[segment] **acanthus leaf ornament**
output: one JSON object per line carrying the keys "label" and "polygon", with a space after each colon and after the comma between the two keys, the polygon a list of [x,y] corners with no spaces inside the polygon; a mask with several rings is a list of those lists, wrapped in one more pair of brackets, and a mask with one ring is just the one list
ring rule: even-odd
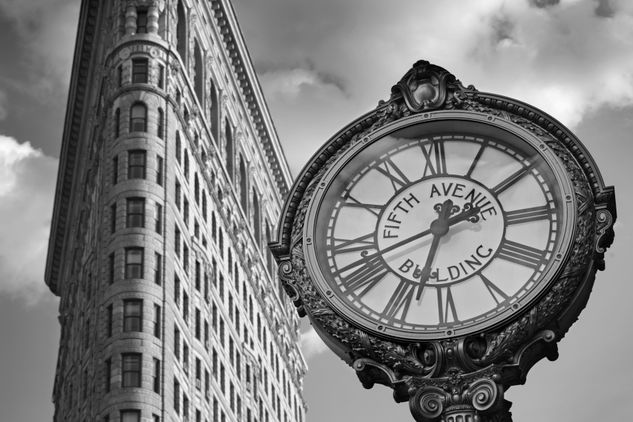
{"label": "acanthus leaf ornament", "polygon": [[[301,316],[307,315],[325,342],[354,369],[366,389],[377,383],[392,387],[396,401],[408,401],[417,421],[451,420],[477,416],[482,421],[510,421],[509,404],[502,395],[511,385],[522,384],[529,369],[543,357],[554,360],[558,355],[556,346],[586,304],[597,270],[604,267],[604,251],[611,245],[616,214],[613,188],[605,186],[589,153],[571,132],[545,113],[519,101],[465,87],[447,70],[421,60],[393,87],[391,97],[334,135],[303,169],[289,195],[279,224],[277,241],[269,245],[279,263],[279,277]],[[468,320],[459,296],[468,284],[479,286],[477,303],[488,301],[488,310]],[[480,159],[490,165],[506,159],[507,173],[497,176],[474,172]],[[519,183],[536,185],[529,196],[510,194]],[[504,280],[523,280],[525,288],[511,288]],[[402,164],[413,156],[419,157],[419,166]],[[339,229],[353,226],[365,228],[354,234]],[[515,233],[535,233],[546,228],[545,237]],[[516,230],[524,224],[533,224],[530,230]],[[365,177],[369,190],[359,189]],[[531,204],[526,198],[541,198]]]}

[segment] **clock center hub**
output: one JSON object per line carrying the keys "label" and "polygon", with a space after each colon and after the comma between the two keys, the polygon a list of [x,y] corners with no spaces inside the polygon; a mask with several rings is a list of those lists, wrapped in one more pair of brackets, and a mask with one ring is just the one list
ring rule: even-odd
{"label": "clock center hub", "polygon": [[485,187],[473,180],[460,177],[445,176],[425,179],[412,184],[395,195],[384,207],[377,225],[377,246],[385,263],[399,276],[414,281],[421,280],[430,284],[449,285],[463,280],[480,271],[491,261],[500,245],[504,234],[504,225],[502,208],[495,196]]}

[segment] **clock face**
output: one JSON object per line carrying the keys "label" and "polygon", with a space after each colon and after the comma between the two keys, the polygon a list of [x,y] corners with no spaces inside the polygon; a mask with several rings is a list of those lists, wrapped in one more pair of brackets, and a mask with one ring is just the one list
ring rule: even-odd
{"label": "clock face", "polygon": [[350,148],[324,176],[309,206],[304,233],[308,268],[319,290],[343,317],[379,335],[414,340],[460,335],[479,331],[511,318],[540,295],[564,260],[571,240],[573,204],[572,189],[558,160],[544,143],[510,123],[492,123],[476,117],[469,120],[431,119],[409,119],[384,129]]}

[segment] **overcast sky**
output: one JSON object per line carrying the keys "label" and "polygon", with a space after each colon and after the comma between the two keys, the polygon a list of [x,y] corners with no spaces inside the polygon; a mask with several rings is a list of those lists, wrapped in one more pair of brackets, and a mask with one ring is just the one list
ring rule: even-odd
{"label": "overcast sky", "polygon": [[[314,151],[341,127],[388,97],[391,88],[417,59],[427,59],[452,71],[464,84],[520,99],[543,109],[573,129],[597,161],[607,184],[616,186],[619,216],[614,247],[606,254],[607,271],[598,274],[592,297],[577,323],[559,345],[560,357],[556,362],[543,361],[531,370],[525,386],[513,387],[505,396],[513,402],[514,421],[568,422],[606,420],[629,420],[633,410],[633,374],[629,362],[633,353],[630,299],[633,293],[629,270],[633,229],[627,210],[632,210],[631,161],[633,151],[633,2],[625,0],[464,0],[460,1],[300,0],[235,0],[235,9],[293,174],[297,174]],[[0,222],[0,381],[0,422],[52,421],[51,395],[58,343],[57,300],[47,289],[42,279],[79,4],[79,0],[0,0]],[[327,350],[309,329],[302,341],[310,369],[305,381],[305,398],[309,407],[308,422],[364,420],[411,420],[407,404],[394,404],[390,391],[380,386],[364,391],[351,369]]]}

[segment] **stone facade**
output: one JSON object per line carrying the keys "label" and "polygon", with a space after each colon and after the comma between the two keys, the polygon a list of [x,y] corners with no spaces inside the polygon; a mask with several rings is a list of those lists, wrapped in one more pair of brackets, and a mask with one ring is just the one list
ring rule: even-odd
{"label": "stone facade", "polygon": [[60,299],[61,340],[54,387],[55,421],[192,421],[303,422],[306,410],[302,395],[302,380],[307,367],[298,347],[298,318],[277,279],[274,261],[266,246],[288,191],[290,174],[228,0],[198,1],[189,0],[83,0],[67,111],[46,271],[46,283]]}

